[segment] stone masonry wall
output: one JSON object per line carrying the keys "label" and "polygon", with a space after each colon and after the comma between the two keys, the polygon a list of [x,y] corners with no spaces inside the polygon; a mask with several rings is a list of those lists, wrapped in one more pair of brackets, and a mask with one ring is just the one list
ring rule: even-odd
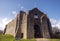
{"label": "stone masonry wall", "polygon": [[[4,32],[5,34],[10,34],[13,35],[17,39],[23,38],[23,39],[32,39],[32,38],[36,38],[36,36],[40,36],[40,37],[37,37],[37,38],[50,38],[51,35],[52,35],[52,31],[51,30],[53,30],[51,29],[52,28],[49,20],[48,20],[49,18],[47,16],[45,16],[45,14],[37,9],[37,8],[35,8],[29,11],[27,15],[26,12],[22,11],[19,12],[19,14],[17,15],[18,16],[6,25],[6,29],[5,29],[5,32]],[[39,25],[37,26],[38,29],[35,29],[35,25]],[[38,16],[37,20],[36,18],[34,18],[35,15]],[[39,31],[38,30],[39,29]],[[48,19],[47,19],[48,18]],[[36,31],[37,31],[37,32]],[[37,33],[38,32],[38,33]],[[36,33],[37,33],[37,34]]]}
{"label": "stone masonry wall", "polygon": [[9,34],[14,36],[15,38],[15,33],[16,23],[16,19],[13,20],[7,24],[6,29],[6,30],[5,34]]}
{"label": "stone masonry wall", "polygon": [[47,21],[48,21],[46,16],[44,14],[44,17],[42,19],[42,24],[41,22],[42,26],[42,30],[43,36],[45,38],[50,38],[49,30],[48,29],[48,25]]}
{"label": "stone masonry wall", "polygon": [[20,33],[23,33],[23,39],[27,39],[27,14],[24,13],[23,16],[22,20],[21,29],[22,32]]}

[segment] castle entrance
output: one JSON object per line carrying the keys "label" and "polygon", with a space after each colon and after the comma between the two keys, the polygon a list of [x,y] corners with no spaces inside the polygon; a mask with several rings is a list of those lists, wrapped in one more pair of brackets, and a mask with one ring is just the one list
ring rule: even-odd
{"label": "castle entrance", "polygon": [[41,35],[40,31],[40,27],[38,25],[34,25],[34,38],[41,38],[41,36],[39,35]]}

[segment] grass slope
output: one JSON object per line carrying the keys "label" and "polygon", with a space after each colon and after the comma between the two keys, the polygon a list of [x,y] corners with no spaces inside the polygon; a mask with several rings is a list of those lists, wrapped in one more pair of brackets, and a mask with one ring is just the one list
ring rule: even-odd
{"label": "grass slope", "polygon": [[37,41],[34,39],[19,39],[21,40],[17,40],[20,41]]}
{"label": "grass slope", "polygon": [[[0,35],[0,41],[36,41],[36,39],[25,39],[15,40],[13,36],[11,35]],[[48,41],[60,41],[60,39],[48,39]],[[40,38],[39,40],[41,40]],[[43,39],[43,38],[42,37],[42,39]],[[44,39],[44,41],[45,41],[45,40]]]}
{"label": "grass slope", "polygon": [[11,35],[0,35],[0,41],[14,41],[14,37]]}
{"label": "grass slope", "polygon": [[49,41],[60,41],[60,39],[49,39]]}

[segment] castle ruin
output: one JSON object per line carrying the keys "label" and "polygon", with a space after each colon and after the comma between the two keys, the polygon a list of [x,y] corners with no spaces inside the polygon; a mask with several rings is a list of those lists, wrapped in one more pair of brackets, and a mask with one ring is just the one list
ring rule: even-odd
{"label": "castle ruin", "polygon": [[42,12],[38,9],[37,8],[33,8],[31,11],[30,9],[28,13],[27,13],[23,11],[20,11],[19,14],[18,13],[15,19],[14,19],[6,25],[4,32],[4,34],[9,34],[13,35],[16,39],[20,39],[21,38],[25,39],[38,38],[52,38],[52,29],[50,21],[47,15]]}

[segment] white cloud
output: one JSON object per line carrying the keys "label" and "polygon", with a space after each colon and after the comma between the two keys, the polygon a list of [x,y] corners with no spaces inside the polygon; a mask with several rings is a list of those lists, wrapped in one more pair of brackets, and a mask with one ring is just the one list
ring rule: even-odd
{"label": "white cloud", "polygon": [[60,30],[60,20],[58,20],[51,18],[53,19],[50,19],[52,26],[53,27],[58,27]]}
{"label": "white cloud", "polygon": [[16,18],[17,12],[16,11],[12,11],[12,13]]}
{"label": "white cloud", "polygon": [[18,9],[25,11],[26,11],[26,9],[21,3],[19,4],[18,4],[17,8],[18,6]]}
{"label": "white cloud", "polygon": [[21,6],[21,10],[25,7]]}
{"label": "white cloud", "polygon": [[18,7],[21,11],[24,7],[20,2],[17,7]]}
{"label": "white cloud", "polygon": [[0,25],[0,30],[4,30],[6,24],[8,24],[11,20],[12,19],[4,18],[2,20],[1,18]]}
{"label": "white cloud", "polygon": [[0,24],[0,30],[3,30],[3,25],[1,21]]}
{"label": "white cloud", "polygon": [[60,20],[59,20],[56,25],[59,29],[60,27]]}
{"label": "white cloud", "polygon": [[51,22],[54,26],[57,22],[57,20],[52,18],[53,19],[50,19]]}
{"label": "white cloud", "polygon": [[16,11],[12,11],[12,14],[16,15],[14,14],[18,13]]}

